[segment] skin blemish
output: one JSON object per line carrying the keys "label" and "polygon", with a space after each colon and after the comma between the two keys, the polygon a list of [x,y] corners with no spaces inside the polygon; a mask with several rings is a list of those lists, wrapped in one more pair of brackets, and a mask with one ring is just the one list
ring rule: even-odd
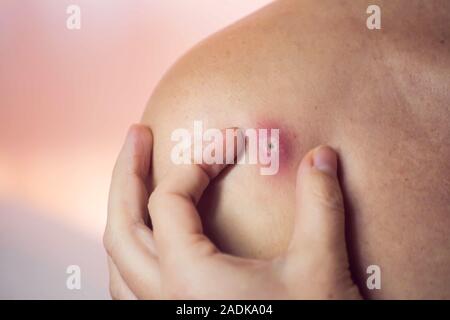
{"label": "skin blemish", "polygon": [[[282,122],[271,120],[263,120],[256,123],[256,128],[260,133],[259,129],[267,129],[267,135],[261,135],[260,140],[261,138],[260,145],[267,150],[262,150],[269,158],[272,152],[278,152],[278,157],[279,165],[278,172],[274,176],[284,175],[288,172],[292,161],[291,157],[293,149],[292,147],[296,140],[296,135],[293,131],[289,129],[287,125]],[[274,139],[277,138],[271,136],[271,129],[279,129],[278,139]]]}

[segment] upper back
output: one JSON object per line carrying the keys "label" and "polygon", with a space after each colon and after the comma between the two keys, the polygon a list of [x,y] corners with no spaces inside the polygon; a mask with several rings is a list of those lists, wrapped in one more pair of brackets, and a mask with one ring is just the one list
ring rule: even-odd
{"label": "upper back", "polygon": [[427,1],[427,10],[440,6],[433,24],[416,12],[412,1],[385,2],[381,6],[383,11],[382,30],[370,31],[365,25],[367,1],[347,1],[337,7],[335,1],[278,1],[202,42],[181,59],[166,75],[152,96],[143,119],[152,129],[154,136],[154,183],[158,182],[172,165],[169,155],[174,144],[170,139],[172,131],[178,128],[193,129],[194,120],[202,120],[205,127],[278,128],[285,152],[277,176],[261,176],[257,166],[238,166],[212,185],[201,204],[206,230],[223,250],[239,255],[261,257],[272,257],[285,249],[289,241],[293,217],[295,170],[303,155],[310,149],[320,144],[329,144],[340,153],[341,176],[346,200],[349,250],[355,275],[363,284],[367,265],[378,264],[383,271],[383,291],[365,293],[369,296],[386,297],[450,297],[450,240],[447,233],[450,223],[450,146],[450,97],[448,93],[450,60],[449,49],[450,13],[449,1]]}

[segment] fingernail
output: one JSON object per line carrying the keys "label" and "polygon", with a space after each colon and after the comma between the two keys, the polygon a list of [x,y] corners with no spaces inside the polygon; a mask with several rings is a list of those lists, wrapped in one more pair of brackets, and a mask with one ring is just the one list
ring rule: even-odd
{"label": "fingernail", "polygon": [[319,170],[333,176],[337,176],[337,155],[335,151],[329,147],[325,146],[321,146],[314,150],[313,157],[314,162],[313,166]]}

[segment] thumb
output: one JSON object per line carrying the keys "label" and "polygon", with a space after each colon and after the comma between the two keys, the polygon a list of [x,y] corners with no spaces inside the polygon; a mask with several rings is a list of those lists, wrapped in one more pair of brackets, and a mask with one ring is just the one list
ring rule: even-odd
{"label": "thumb", "polygon": [[299,167],[297,175],[296,198],[296,213],[293,238],[290,247],[295,253],[298,249],[307,247],[310,252],[314,252],[318,254],[337,255],[338,259],[343,259],[347,263],[347,254],[345,242],[344,210],[343,199],[337,175],[337,154],[330,147],[320,146],[307,154],[303,159]]}

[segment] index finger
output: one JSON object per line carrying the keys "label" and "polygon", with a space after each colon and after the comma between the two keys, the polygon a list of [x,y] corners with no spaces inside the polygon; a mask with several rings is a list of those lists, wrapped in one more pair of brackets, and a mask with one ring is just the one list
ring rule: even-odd
{"label": "index finger", "polygon": [[[216,178],[227,165],[227,159],[236,159],[244,148],[243,135],[239,129],[231,128],[225,130],[233,130],[233,146],[227,148],[226,140],[222,134],[223,149],[214,151],[219,153],[214,156],[220,161],[209,164],[205,163],[197,164],[184,164],[176,166],[156,188],[150,197],[149,206],[149,211],[152,221],[155,240],[160,259],[163,260],[170,255],[189,254],[195,252],[211,252],[217,250],[204,234],[200,218],[196,206],[202,194],[212,179]],[[203,250],[198,251],[198,245],[203,245]]]}

